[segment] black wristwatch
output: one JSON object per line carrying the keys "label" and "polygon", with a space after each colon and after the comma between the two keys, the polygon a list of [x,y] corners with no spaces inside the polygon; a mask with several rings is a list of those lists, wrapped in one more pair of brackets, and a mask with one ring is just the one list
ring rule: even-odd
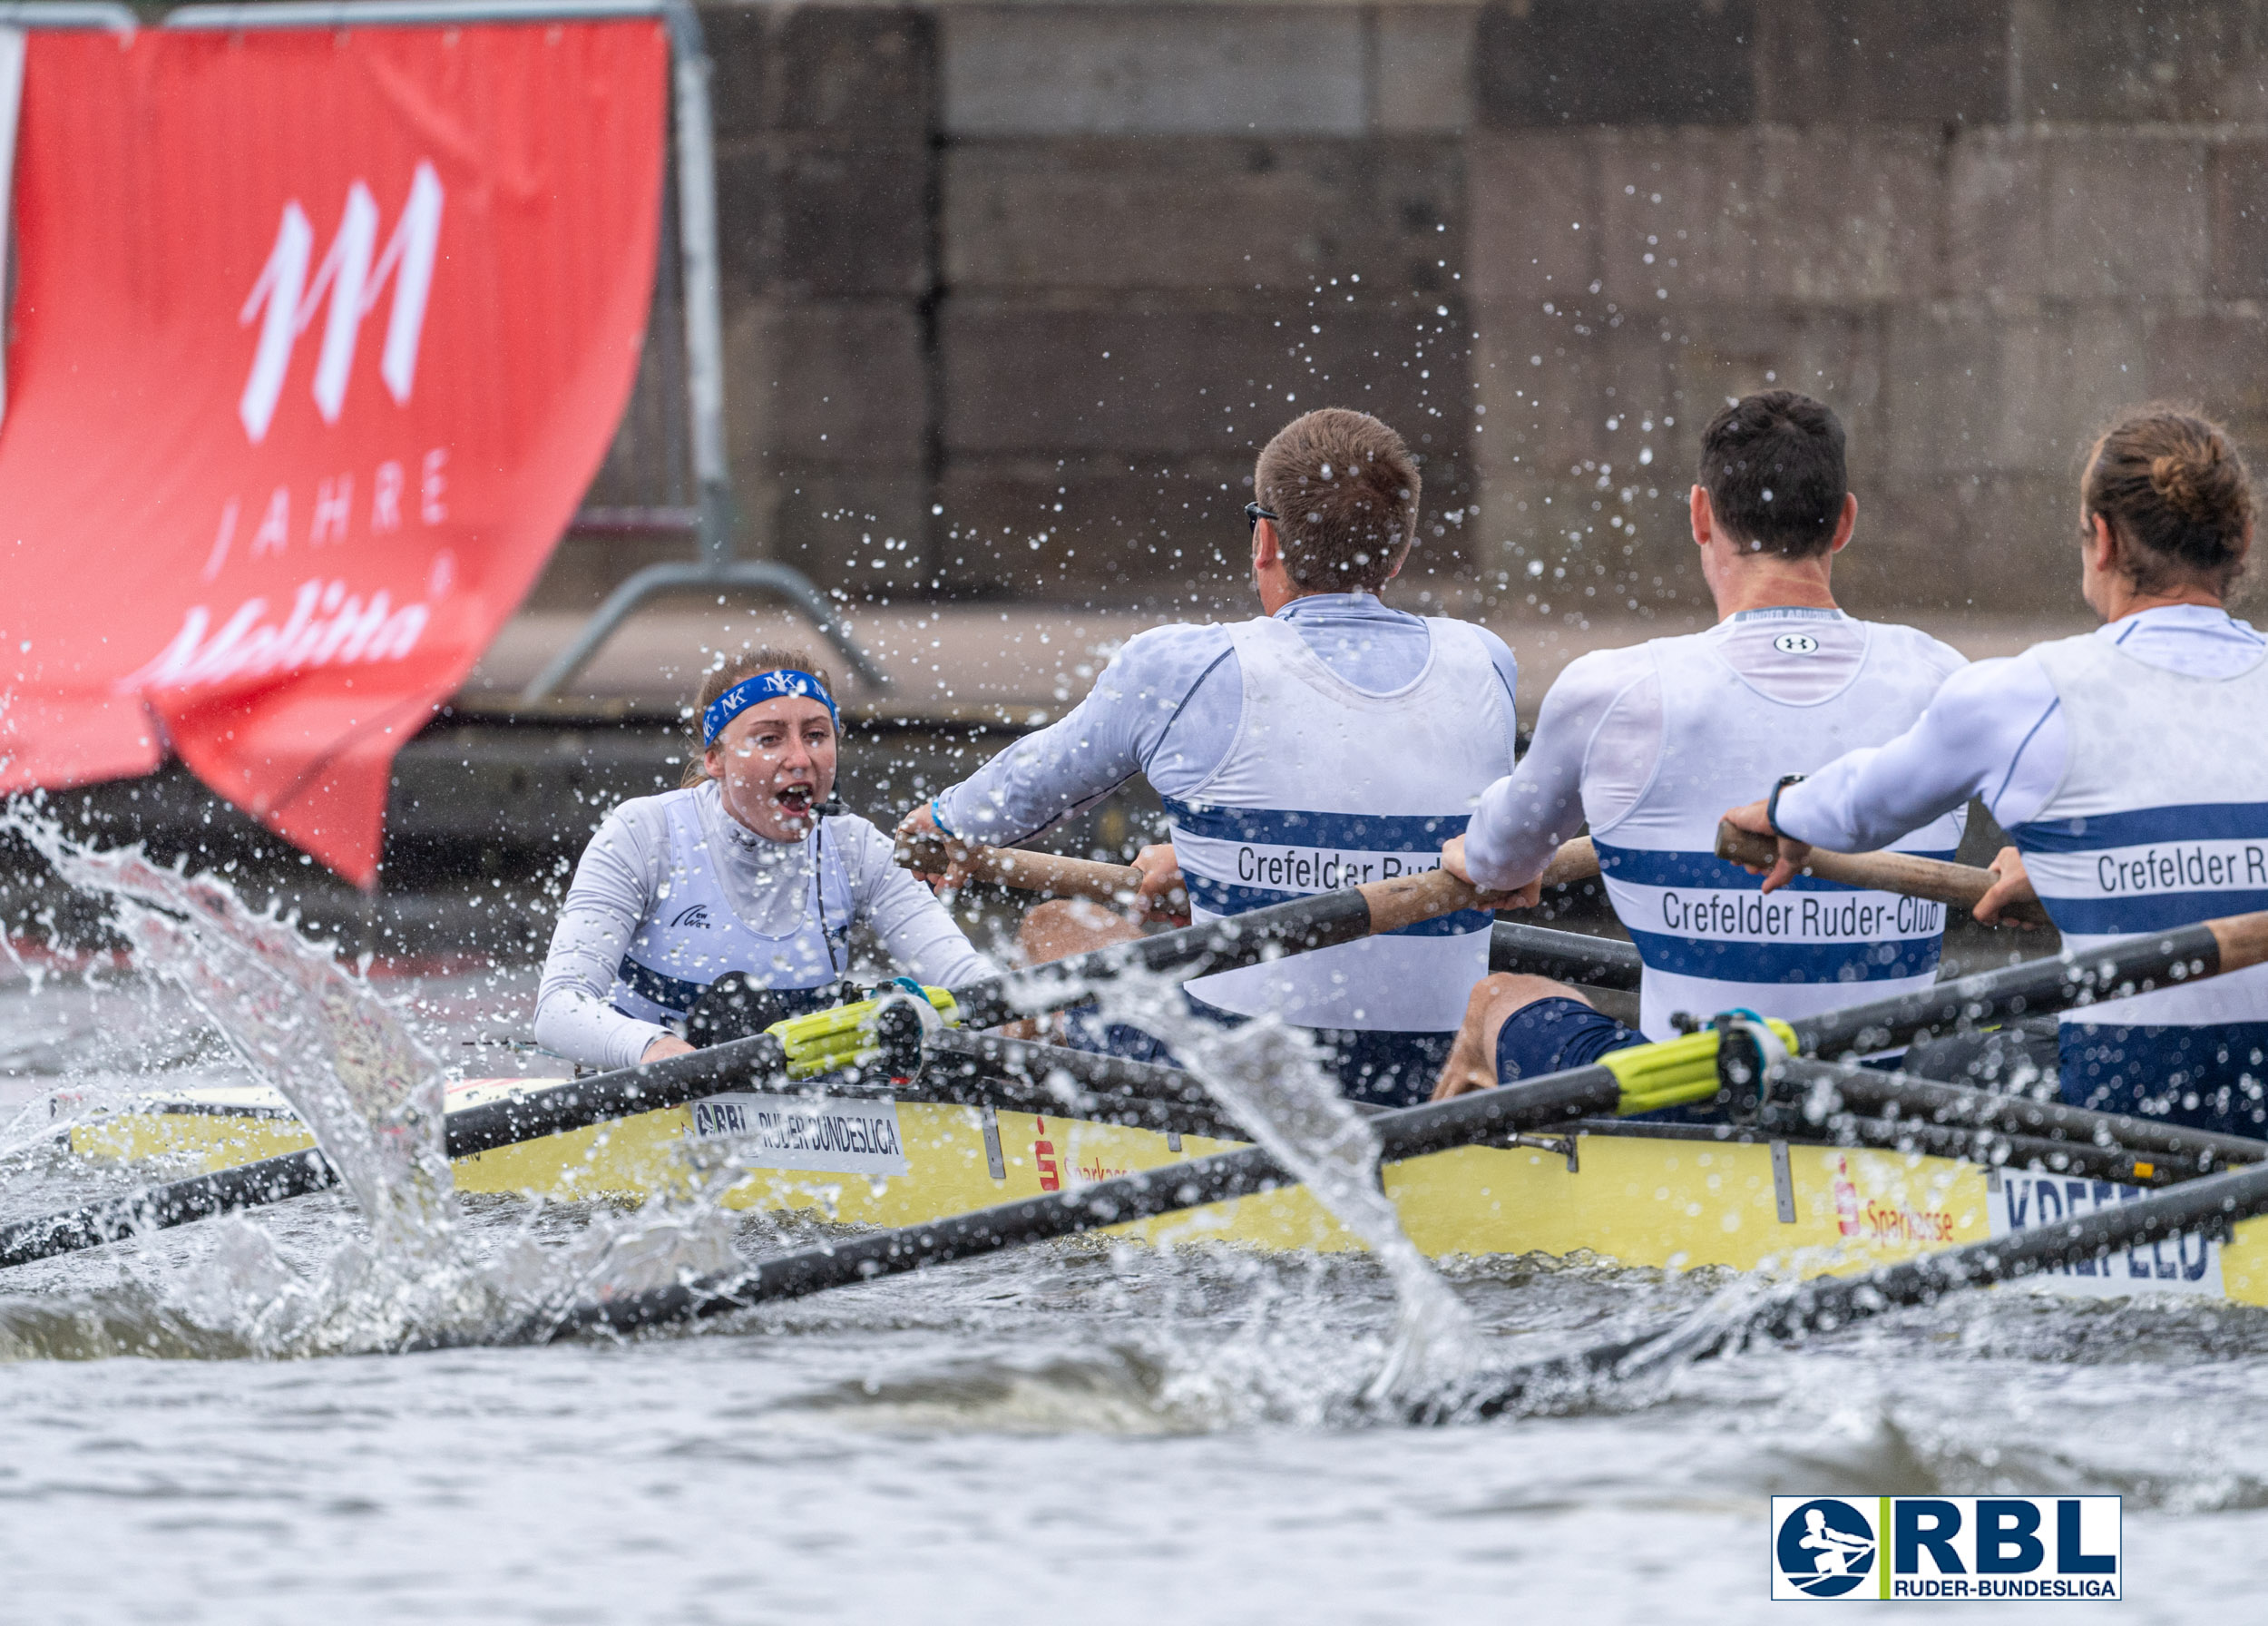
{"label": "black wristwatch", "polygon": [[1779,825],[1777,818],[1777,808],[1781,795],[1788,787],[1804,781],[1808,776],[1802,774],[1789,774],[1781,778],[1774,787],[1767,800],[1766,817],[1768,826],[1775,836],[1791,839]]}

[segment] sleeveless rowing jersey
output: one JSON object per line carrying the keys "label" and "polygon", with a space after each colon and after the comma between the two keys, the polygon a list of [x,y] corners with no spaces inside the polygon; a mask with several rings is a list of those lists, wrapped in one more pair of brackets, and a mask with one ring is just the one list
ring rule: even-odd
{"label": "sleeveless rowing jersey", "polygon": [[[1789,1020],[1931,985],[1935,975],[1945,922],[1944,906],[1801,876],[1767,896],[1758,877],[1715,856],[1716,831],[1725,810],[1751,801],[1786,774],[1809,774],[1848,750],[1887,742],[1915,722],[1945,677],[1944,653],[1936,642],[1911,627],[1843,621],[1862,631],[1865,644],[1852,677],[1837,691],[1804,704],[1774,699],[1748,684],[1706,633],[1650,642],[1662,703],[1661,749],[1652,779],[1628,810],[1592,833],[1609,898],[1643,958],[1639,1024],[1649,1040],[1674,1037],[1679,1012],[1702,1021],[1735,1007]],[[1948,814],[1899,841],[1896,849],[1950,860],[1959,844],[1965,809]],[[1789,656],[1819,647],[1797,616],[1774,647]]]}
{"label": "sleeveless rowing jersey", "polygon": [[738,916],[719,881],[696,800],[697,788],[668,793],[668,877],[632,935],[607,999],[614,1008],[638,1020],[665,1024],[684,1018],[712,982],[730,972],[743,972],[767,987],[788,994],[809,991],[812,1009],[830,1002],[848,961],[847,939],[854,915],[854,899],[840,842],[827,840],[826,818],[803,844],[808,901],[795,932],[783,936],[757,932]]}
{"label": "sleeveless rowing jersey", "polygon": [[[2010,831],[2038,895],[2070,949],[2268,907],[2268,758],[2259,748],[2268,713],[2268,655],[2224,679],[2185,675],[2139,661],[2106,636],[2085,635],[2040,645],[2029,652],[2047,671],[2065,717],[2068,755],[2063,780],[2037,814]],[[2116,1085],[2120,1074],[2146,1096],[2217,1089],[2221,1082],[2268,1079],[2268,965],[2076,1010],[2064,1014],[2066,1099],[2087,1100],[2091,1082]],[[2145,1033],[2122,1036],[2108,1067],[2073,1047],[2074,1032],[2109,1026],[2140,1027]],[[2252,1083],[2235,1132],[2260,1134],[2258,1082]],[[2175,1099],[2163,1108],[2196,1122]]]}
{"label": "sleeveless rowing jersey", "polygon": [[[1212,773],[1183,797],[1166,798],[1176,854],[1189,890],[1193,919],[1209,920],[1305,896],[1438,867],[1442,845],[1462,831],[1481,790],[1510,770],[1504,687],[1479,635],[1460,622],[1429,617],[1430,655],[1419,676],[1398,691],[1369,694],[1339,677],[1311,651],[1293,627],[1270,618],[1242,622],[1229,630],[1244,684],[1242,711],[1235,739]],[[1446,1034],[1459,1026],[1471,986],[1486,974],[1491,914],[1465,911],[1386,935],[1193,980],[1188,990],[1204,1004],[1245,1016],[1275,1012],[1297,1026],[1337,1030]]]}

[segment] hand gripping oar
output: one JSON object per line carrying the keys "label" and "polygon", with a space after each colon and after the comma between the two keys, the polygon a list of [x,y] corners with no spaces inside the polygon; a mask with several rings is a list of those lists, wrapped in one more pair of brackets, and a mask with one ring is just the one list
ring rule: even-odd
{"label": "hand gripping oar", "polygon": [[1736,1351],[1756,1337],[1787,1341],[1837,1329],[1899,1308],[1931,1304],[1951,1291],[2002,1282],[2202,1230],[2217,1230],[2268,1212],[2268,1165],[2214,1175],[2079,1218],[1983,1240],[1848,1278],[1820,1277],[1787,1288],[1756,1309],[1728,1323],[1692,1319],[1634,1338],[1471,1380],[1403,1407],[1407,1421],[1434,1423],[1487,1416],[1579,1395],[1598,1380],[1627,1379],[1674,1361],[1696,1361]]}
{"label": "hand gripping oar", "polygon": [[[1492,897],[1434,869],[1343,892],[1315,896],[1100,949],[1026,972],[985,980],[949,996],[968,1025],[986,1026],[1077,1002],[1091,983],[1143,972],[1231,969],[1392,930],[1464,908],[1486,907]],[[445,1152],[451,1160],[676,1105],[754,1082],[813,1074],[855,1062],[873,1047],[861,1033],[862,1006],[792,1019],[789,1040],[767,1033],[648,1064],[525,1092],[449,1113],[445,1126]],[[337,1173],[319,1151],[311,1149],[84,1206],[70,1212],[0,1226],[0,1268],[322,1190],[337,1182]]]}
{"label": "hand gripping oar", "polygon": [[[1122,906],[1135,896],[1143,876],[1138,868],[1014,847],[993,847],[947,837],[926,836],[915,838],[901,837],[894,855],[900,866],[928,875],[942,874],[956,862],[970,877],[1015,890]],[[1600,874],[1597,853],[1589,837],[1580,837],[1561,846],[1544,873],[1541,883],[1546,888],[1594,877]]]}
{"label": "hand gripping oar", "polygon": [[[1996,880],[1989,870],[1892,851],[1840,855],[1814,847],[1799,873],[1865,890],[1890,892],[1973,910]],[[1715,850],[1716,857],[1751,868],[1769,869],[1777,858],[1777,842],[1720,821]],[[2000,910],[2003,917],[2039,926],[2053,925],[2045,909],[2037,900],[2014,900]]]}
{"label": "hand gripping oar", "polygon": [[[1071,1190],[852,1239],[756,1263],[744,1269],[575,1306],[523,1325],[519,1336],[541,1339],[576,1329],[604,1327],[618,1331],[735,1310],[915,1268],[1247,1195],[1291,1182],[1268,1155],[1255,1147],[1116,1178]],[[1799,1021],[1766,1024],[1789,1050],[1836,1054],[1879,1050],[1933,1032],[2128,994],[2268,963],[2268,912],[2115,942],[2092,952],[2037,960]],[[1720,1034],[1715,1029],[1607,1054],[1598,1063],[1370,1118],[1383,1161],[1397,1161],[1590,1116],[1625,1115],[1714,1100],[1728,1084],[1719,1077]]]}

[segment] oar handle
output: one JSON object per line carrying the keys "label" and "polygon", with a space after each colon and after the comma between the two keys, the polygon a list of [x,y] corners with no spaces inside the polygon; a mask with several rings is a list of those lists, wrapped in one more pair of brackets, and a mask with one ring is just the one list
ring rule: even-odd
{"label": "oar handle", "polygon": [[1592,840],[1587,837],[1580,837],[1563,844],[1557,851],[1540,877],[1540,884],[1547,888],[1597,877],[1601,874],[1598,855]]}
{"label": "oar handle", "polygon": [[[1892,892],[1973,910],[1996,880],[1987,869],[1891,851],[1843,855],[1813,848],[1802,871],[1823,879],[1869,890]],[[1776,859],[1776,844],[1771,837],[1739,829],[1727,821],[1719,822],[1715,855],[1722,859],[1751,867],[1768,868]],[[2002,917],[2044,926],[2052,923],[2038,901],[2019,900],[2002,907]]]}
{"label": "oar handle", "polygon": [[[969,877],[1017,890],[1122,905],[1138,888],[1142,876],[1137,868],[1017,848],[991,847],[940,837],[900,837],[895,856],[900,866],[928,875],[942,874],[956,860]],[[1541,877],[1546,888],[1594,877],[1600,873],[1596,849],[1589,837],[1579,837],[1562,845]]]}
{"label": "oar handle", "polygon": [[1137,890],[1143,877],[1135,867],[1018,848],[994,847],[933,837],[901,837],[895,854],[899,865],[924,874],[940,875],[957,862],[970,877],[1018,890],[1066,898],[1082,898],[1108,904],[1124,904]]}
{"label": "oar handle", "polygon": [[1506,900],[1506,895],[1483,890],[1440,867],[1368,884],[1354,887],[1369,906],[1368,935],[1381,935],[1453,913],[1475,909],[1492,909]]}

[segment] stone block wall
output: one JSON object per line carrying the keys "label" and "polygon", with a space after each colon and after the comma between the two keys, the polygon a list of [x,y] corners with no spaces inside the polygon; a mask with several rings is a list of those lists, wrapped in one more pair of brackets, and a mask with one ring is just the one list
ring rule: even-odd
{"label": "stone block wall", "polygon": [[1531,0],[1485,10],[1476,36],[1476,122],[1469,154],[1483,528],[1538,612],[1639,611],[1698,597],[1683,511],[1700,426],[1726,397],[1777,383],[1821,396],[1845,416],[1862,520],[1843,574],[1848,600],[1868,611],[2055,612],[2075,602],[2076,473],[2093,432],[2121,406],[2159,397],[2195,402],[2229,421],[2255,459],[2268,459],[2268,386],[2260,282],[2268,11],[2250,1],[2023,0]]}
{"label": "stone block wall", "polygon": [[[1314,404],[1361,405],[1399,426],[1424,455],[1429,528],[1413,583],[1461,605],[1544,618],[1682,610],[1696,600],[1683,510],[1701,425],[1725,397],[1776,383],[1822,395],[1845,416],[1863,519],[1845,574],[1862,608],[2028,613],[2069,606],[2075,466],[2091,431],[2120,404],[2174,396],[2220,414],[2268,465],[2268,0],[1505,0],[1395,5],[943,1],[716,6],[703,10],[716,66],[733,454],[748,549],[858,593],[1202,606],[1237,600],[1252,453],[1282,420]],[[643,558],[611,544],[616,574]]]}

